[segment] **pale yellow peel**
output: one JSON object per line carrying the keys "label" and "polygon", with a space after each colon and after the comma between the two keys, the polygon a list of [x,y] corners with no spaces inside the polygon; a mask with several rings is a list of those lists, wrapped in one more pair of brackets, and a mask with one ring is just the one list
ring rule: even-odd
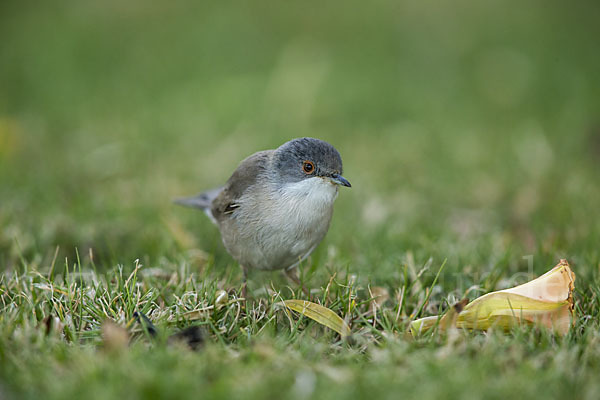
{"label": "pale yellow peel", "polygon": [[[536,324],[548,328],[561,335],[567,334],[573,322],[573,302],[572,293],[574,289],[575,276],[566,260],[561,260],[559,264],[543,275],[531,281],[513,288],[489,293],[478,298],[466,305],[458,315],[454,313],[452,318],[456,323],[449,323],[450,311],[439,320],[439,330],[444,331],[451,326],[471,330],[485,330],[495,327],[508,331],[513,327],[522,324]],[[432,329],[436,324],[439,317],[427,317],[412,322],[410,329],[414,336]]]}
{"label": "pale yellow peel", "polygon": [[537,299],[542,301],[555,302],[567,300],[574,289],[575,274],[571,270],[567,261],[563,259],[554,268],[537,278],[524,284],[512,288],[499,291],[499,292],[519,294],[533,299]]}

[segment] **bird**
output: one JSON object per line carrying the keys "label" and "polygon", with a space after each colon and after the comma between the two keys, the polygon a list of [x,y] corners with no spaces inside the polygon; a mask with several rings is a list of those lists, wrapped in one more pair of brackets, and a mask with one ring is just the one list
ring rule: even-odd
{"label": "bird", "polygon": [[304,137],[288,141],[276,149],[260,151],[242,160],[231,176],[224,185],[201,193],[196,196],[176,199],[177,204],[202,210],[219,229],[223,243],[227,251],[239,264],[243,273],[242,296],[246,297],[247,270],[282,270],[296,284],[301,285],[296,267],[306,259],[323,239],[329,228],[339,187],[351,187],[350,182],[342,176],[343,168],[340,153],[328,142],[316,138]]}

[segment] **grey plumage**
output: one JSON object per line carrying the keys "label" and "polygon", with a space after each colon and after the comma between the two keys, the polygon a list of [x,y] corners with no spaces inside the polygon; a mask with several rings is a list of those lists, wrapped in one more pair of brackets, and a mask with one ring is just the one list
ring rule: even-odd
{"label": "grey plumage", "polygon": [[268,270],[292,268],[309,255],[321,241],[328,230],[333,210],[333,204],[338,192],[338,185],[351,186],[342,175],[342,160],[336,149],[328,143],[314,138],[302,138],[287,142],[277,149],[258,152],[243,160],[224,186],[204,192],[192,198],[176,200],[178,204],[202,209],[218,225],[226,250],[245,268]]}

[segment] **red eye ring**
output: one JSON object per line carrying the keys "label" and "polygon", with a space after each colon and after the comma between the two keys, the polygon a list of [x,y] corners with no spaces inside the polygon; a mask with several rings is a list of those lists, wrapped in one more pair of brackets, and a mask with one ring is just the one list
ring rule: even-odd
{"label": "red eye ring", "polygon": [[313,162],[308,160],[303,162],[303,167],[302,165],[303,172],[307,174],[308,175],[313,174],[315,171],[315,166]]}

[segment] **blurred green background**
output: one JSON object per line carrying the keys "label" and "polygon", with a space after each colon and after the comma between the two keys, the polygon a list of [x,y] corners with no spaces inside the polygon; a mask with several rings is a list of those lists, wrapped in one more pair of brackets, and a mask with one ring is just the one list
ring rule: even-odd
{"label": "blurred green background", "polygon": [[201,213],[175,207],[170,200],[222,184],[243,157],[261,149],[274,148],[293,137],[314,136],[331,142],[341,152],[352,189],[341,191],[329,236],[314,256],[321,264],[331,259],[370,280],[389,280],[400,275],[400,262],[448,259],[449,270],[476,274],[502,262],[516,272],[528,265],[524,256],[533,255],[536,272],[542,272],[566,256],[584,272],[596,269],[599,261],[600,206],[600,7],[597,2],[386,2],[205,2],[85,1],[2,1],[0,11],[0,267],[17,269],[23,260],[42,269],[51,263],[56,246],[60,246],[59,259],[74,259],[76,247],[86,260],[91,247],[98,269],[140,258],[152,267],[199,248],[231,274],[239,272],[221,245],[217,231]]}

